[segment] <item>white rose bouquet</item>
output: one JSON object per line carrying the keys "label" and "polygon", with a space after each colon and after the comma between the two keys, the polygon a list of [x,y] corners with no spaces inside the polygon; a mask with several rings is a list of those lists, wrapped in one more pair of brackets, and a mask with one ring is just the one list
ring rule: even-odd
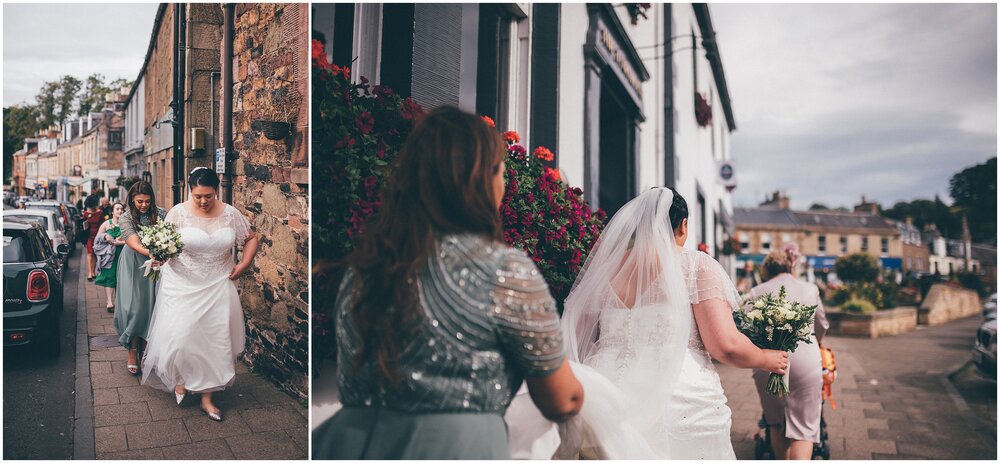
{"label": "white rose bouquet", "polygon": [[[777,295],[770,293],[744,303],[744,310],[734,311],[734,320],[739,330],[760,348],[794,352],[800,342],[811,343],[812,327],[812,318],[817,306],[809,306],[787,300],[784,285]],[[771,373],[767,385],[768,392],[779,397],[787,395],[789,391],[787,369],[785,375]]]}
{"label": "white rose bouquet", "polygon": [[144,276],[151,280],[157,280],[160,271],[152,266],[154,260],[162,262],[178,255],[182,252],[184,245],[176,225],[160,219],[156,224],[149,226],[140,226],[139,234],[141,244],[149,250],[151,258],[140,267],[144,269]]}

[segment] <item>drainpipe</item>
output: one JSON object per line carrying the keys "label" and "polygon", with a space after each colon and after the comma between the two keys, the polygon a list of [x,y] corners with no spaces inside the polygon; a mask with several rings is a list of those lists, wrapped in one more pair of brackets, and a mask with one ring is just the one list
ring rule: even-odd
{"label": "drainpipe", "polygon": [[234,4],[223,4],[224,24],[222,50],[222,107],[221,136],[224,146],[224,170],[221,184],[223,192],[223,200],[227,203],[232,204],[232,174],[229,160],[233,157],[232,130],[233,96],[233,41],[234,19]]}
{"label": "drainpipe", "polygon": [[186,13],[185,3],[174,3],[174,36],[175,40],[174,57],[174,88],[172,105],[174,114],[173,123],[174,146],[173,151],[173,205],[181,202],[182,184],[184,180],[184,83],[186,71],[185,61],[186,47],[185,41],[186,25],[185,17]]}

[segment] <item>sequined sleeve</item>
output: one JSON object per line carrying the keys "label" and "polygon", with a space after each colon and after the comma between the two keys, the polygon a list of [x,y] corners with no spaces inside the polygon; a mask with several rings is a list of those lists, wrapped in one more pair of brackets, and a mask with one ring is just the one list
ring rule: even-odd
{"label": "sequined sleeve", "polygon": [[521,251],[511,250],[504,258],[500,269],[496,272],[495,287],[491,295],[493,306],[492,314],[495,321],[501,343],[521,373],[527,377],[546,376],[560,367],[564,357],[564,346],[555,302],[548,291],[548,287],[534,263]]}
{"label": "sequined sleeve", "polygon": [[707,254],[701,252],[687,251],[693,252],[694,264],[688,275],[688,285],[690,301],[694,305],[708,300],[717,299],[726,302],[736,311],[739,307],[739,294],[729,276],[718,262]]}
{"label": "sequined sleeve", "polygon": [[121,233],[121,239],[125,240],[138,233],[138,227],[134,224],[131,213],[127,210],[121,215],[119,221]]}

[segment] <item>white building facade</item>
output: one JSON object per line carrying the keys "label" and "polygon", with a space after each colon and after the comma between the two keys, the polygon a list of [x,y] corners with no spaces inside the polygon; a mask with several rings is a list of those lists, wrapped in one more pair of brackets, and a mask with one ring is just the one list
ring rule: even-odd
{"label": "white building facade", "polygon": [[[493,118],[499,130],[516,130],[529,150],[545,145],[557,155],[551,166],[559,168],[568,183],[583,188],[588,202],[613,214],[627,201],[653,186],[672,186],[688,201],[690,216],[688,247],[704,243],[709,253],[731,268],[733,259],[720,256],[724,241],[733,231],[730,189],[735,186],[730,162],[730,135],[736,123],[707,4],[652,4],[644,10],[637,4],[508,4],[315,4],[313,26],[325,39],[328,60],[337,65],[351,65],[353,79],[367,78],[374,85],[386,85],[428,109],[445,103]],[[704,100],[700,121],[696,114],[696,93]]]}

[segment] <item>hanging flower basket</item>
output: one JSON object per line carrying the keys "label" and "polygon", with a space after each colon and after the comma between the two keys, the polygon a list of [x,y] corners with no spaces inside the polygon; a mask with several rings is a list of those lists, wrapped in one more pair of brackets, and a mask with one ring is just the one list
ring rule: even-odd
{"label": "hanging flower basket", "polygon": [[700,127],[708,127],[712,122],[712,108],[707,101],[707,100],[701,93],[695,92],[695,114],[697,122]]}
{"label": "hanging flower basket", "polygon": [[251,129],[255,131],[260,132],[267,138],[271,140],[281,140],[287,137],[290,131],[290,125],[288,122],[265,120],[256,120],[251,123]]}

